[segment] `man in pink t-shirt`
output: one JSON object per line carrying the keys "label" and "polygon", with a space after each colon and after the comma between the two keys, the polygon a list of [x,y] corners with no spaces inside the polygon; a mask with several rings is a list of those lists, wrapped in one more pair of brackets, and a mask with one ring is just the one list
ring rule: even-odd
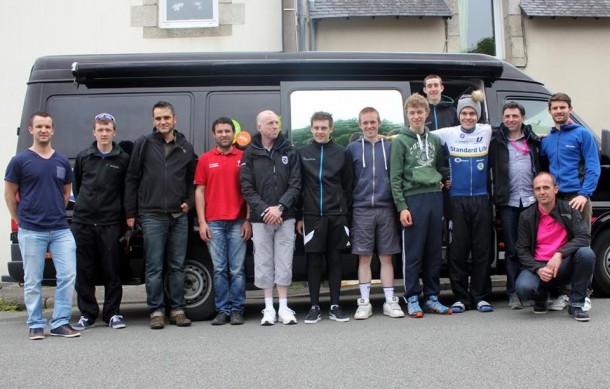
{"label": "man in pink t-shirt", "polygon": [[252,236],[246,203],[242,194],[239,178],[243,152],[233,146],[235,127],[231,119],[221,116],[212,125],[212,133],[217,144],[215,148],[200,157],[195,173],[195,200],[199,225],[200,238],[207,243],[214,267],[213,277],[217,315],[211,325],[223,325],[230,322],[233,326],[243,324],[243,304],[246,298],[246,285],[244,264],[246,252],[246,242]]}
{"label": "man in pink t-shirt", "polygon": [[534,313],[541,314],[548,312],[547,304],[549,287],[556,287],[571,283],[570,305],[568,311],[570,316],[579,321],[589,321],[589,314],[583,308],[588,286],[592,278],[596,257],[590,246],[590,233],[587,223],[583,221],[579,211],[573,208],[566,202],[556,198],[559,189],[554,178],[550,173],[542,172],[533,179],[533,188],[537,202],[522,213],[519,222],[519,235],[517,245],[517,250],[523,269],[517,278],[515,289],[521,301],[534,300]]}

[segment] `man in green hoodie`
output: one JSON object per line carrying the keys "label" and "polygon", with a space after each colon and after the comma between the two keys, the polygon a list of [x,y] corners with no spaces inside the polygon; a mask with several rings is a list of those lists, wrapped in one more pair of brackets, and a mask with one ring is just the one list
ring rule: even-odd
{"label": "man in green hoodie", "polygon": [[430,109],[427,100],[419,94],[412,94],[405,103],[405,109],[410,127],[402,130],[392,143],[391,150],[390,176],[392,192],[395,204],[400,215],[400,221],[402,225],[403,265],[405,292],[404,296],[407,306],[409,316],[416,318],[423,318],[423,312],[419,304],[419,296],[422,292],[419,281],[419,270],[422,269],[424,308],[426,312],[442,314],[451,314],[452,310],[439,302],[437,298],[440,291],[440,269],[442,258],[442,233],[443,199],[441,189],[446,185],[450,185],[448,178],[449,173],[443,162],[441,142],[438,137],[429,131],[425,125],[425,121]]}

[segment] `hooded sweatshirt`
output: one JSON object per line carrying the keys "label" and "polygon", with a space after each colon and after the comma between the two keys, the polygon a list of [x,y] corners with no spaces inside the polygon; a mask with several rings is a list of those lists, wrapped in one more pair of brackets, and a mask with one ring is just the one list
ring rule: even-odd
{"label": "hooded sweatshirt", "polygon": [[459,121],[457,117],[456,107],[452,104],[454,103],[453,99],[443,95],[440,102],[437,105],[429,104],[430,111],[425,124],[432,132],[440,128],[449,127],[459,125]]}
{"label": "hooded sweatshirt", "polygon": [[399,212],[408,208],[405,198],[414,195],[441,191],[438,183],[448,178],[448,170],[444,165],[440,139],[426,127],[423,134],[418,134],[409,129],[402,129],[392,143],[390,178],[392,193],[396,207]]}
{"label": "hooded sweatshirt", "polygon": [[351,159],[354,176],[353,208],[393,208],[394,206],[390,185],[389,167],[390,157],[390,141],[380,137],[377,142],[373,143],[363,137],[361,137],[348,145],[347,149]]}

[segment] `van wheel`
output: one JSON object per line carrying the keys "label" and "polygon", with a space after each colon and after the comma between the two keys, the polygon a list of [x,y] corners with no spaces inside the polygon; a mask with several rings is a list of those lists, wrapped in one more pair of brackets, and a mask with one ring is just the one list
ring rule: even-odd
{"label": "van wheel", "polygon": [[593,283],[594,291],[596,296],[610,296],[610,230],[605,230],[598,234],[593,242],[592,246],[597,258],[594,272]]}
{"label": "van wheel", "polygon": [[203,263],[193,260],[186,260],[184,265],[185,281],[185,289],[186,311],[187,316],[192,320],[199,321],[211,318],[215,312],[215,307],[213,287],[213,280],[212,276],[213,272],[211,263]]}

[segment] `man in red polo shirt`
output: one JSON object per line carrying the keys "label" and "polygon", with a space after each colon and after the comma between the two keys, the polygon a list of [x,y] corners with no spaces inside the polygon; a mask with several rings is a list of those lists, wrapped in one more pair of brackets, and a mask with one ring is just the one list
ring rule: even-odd
{"label": "man in red polo shirt", "polygon": [[567,202],[556,198],[559,189],[554,178],[550,173],[542,172],[533,179],[533,188],[537,203],[522,212],[519,222],[519,235],[517,245],[517,250],[523,269],[517,278],[515,289],[521,301],[534,300],[534,313],[539,314],[547,313],[548,309],[547,304],[549,287],[555,287],[571,284],[570,305],[568,309],[569,315],[578,321],[589,321],[589,314],[583,310],[588,285],[592,279],[596,258],[590,247],[590,230],[577,209],[571,207]]}
{"label": "man in red polo shirt", "polygon": [[246,298],[245,291],[246,286],[244,265],[246,250],[246,241],[251,238],[251,226],[247,213],[247,207],[241,192],[239,177],[243,152],[233,147],[235,127],[231,119],[220,116],[212,125],[212,132],[217,144],[215,148],[200,157],[195,173],[195,196],[200,236],[207,244],[214,267],[213,277],[217,315],[211,325],[222,325],[230,322],[233,325],[243,324],[243,304]]}

